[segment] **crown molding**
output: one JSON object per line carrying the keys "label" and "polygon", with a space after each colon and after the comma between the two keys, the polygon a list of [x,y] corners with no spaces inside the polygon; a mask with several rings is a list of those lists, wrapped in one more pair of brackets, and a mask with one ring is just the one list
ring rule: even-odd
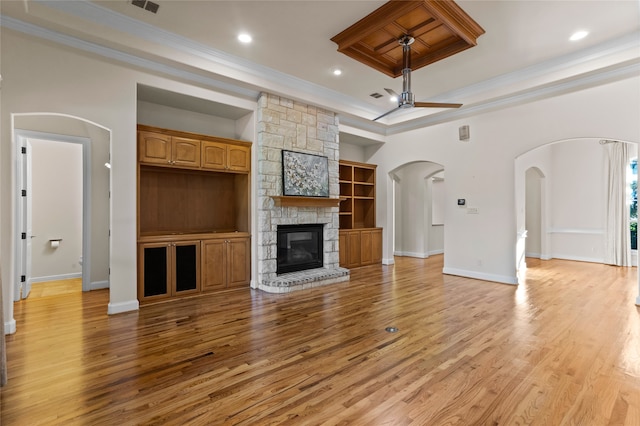
{"label": "crown molding", "polygon": [[447,111],[389,126],[386,133],[388,135],[400,133],[464,118],[540,100],[589,88],[616,81],[640,76],[640,57],[618,64],[614,65],[534,87],[507,95],[497,97],[462,107],[456,110]]}

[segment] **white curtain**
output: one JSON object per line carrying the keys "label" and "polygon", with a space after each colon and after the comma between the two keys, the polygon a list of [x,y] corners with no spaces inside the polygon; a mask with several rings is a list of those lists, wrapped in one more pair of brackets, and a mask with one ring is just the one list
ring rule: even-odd
{"label": "white curtain", "polygon": [[606,210],[605,259],[606,264],[621,266],[631,266],[631,257],[628,196],[627,169],[629,167],[630,157],[627,143],[608,141],[604,144],[605,150],[605,157],[606,195],[605,206]]}

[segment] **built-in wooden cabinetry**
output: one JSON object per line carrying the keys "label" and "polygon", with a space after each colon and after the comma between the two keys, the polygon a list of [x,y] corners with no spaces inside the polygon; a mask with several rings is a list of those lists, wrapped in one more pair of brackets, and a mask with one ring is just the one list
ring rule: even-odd
{"label": "built-in wooden cabinetry", "polygon": [[382,228],[376,228],[375,210],[376,178],[376,165],[340,160],[339,165],[340,205],[339,214],[340,231],[339,235],[340,257],[340,266],[350,268],[378,263],[382,261]]}
{"label": "built-in wooden cabinetry", "polygon": [[250,162],[251,144],[247,142],[138,125],[138,299],[143,303],[175,297],[247,286],[250,281]]}

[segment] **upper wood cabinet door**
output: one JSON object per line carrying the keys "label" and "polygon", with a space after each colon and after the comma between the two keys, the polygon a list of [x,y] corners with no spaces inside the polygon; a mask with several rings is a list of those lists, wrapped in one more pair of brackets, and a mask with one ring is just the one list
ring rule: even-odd
{"label": "upper wood cabinet door", "polygon": [[201,164],[204,169],[225,170],[227,166],[227,146],[226,144],[208,141],[202,141],[202,160]]}
{"label": "upper wood cabinet door", "polygon": [[243,171],[250,172],[250,147],[243,146],[229,145],[227,153],[228,163],[228,169],[234,171]]}
{"label": "upper wood cabinet door", "polygon": [[144,131],[140,131],[138,134],[139,161],[144,163],[161,164],[168,165],[171,161],[171,151],[172,145],[170,136],[158,133]]}
{"label": "upper wood cabinet door", "polygon": [[197,140],[179,137],[172,137],[172,163],[170,164],[183,167],[194,167],[199,168],[201,161],[201,141]]}

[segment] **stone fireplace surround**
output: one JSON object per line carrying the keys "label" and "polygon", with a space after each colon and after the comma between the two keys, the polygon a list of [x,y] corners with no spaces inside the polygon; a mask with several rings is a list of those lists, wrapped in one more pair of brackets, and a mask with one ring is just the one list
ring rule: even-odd
{"label": "stone fireplace surround", "polygon": [[[262,93],[258,101],[257,141],[257,183],[258,227],[257,238],[258,250],[257,276],[256,287],[267,292],[282,293],[345,281],[349,280],[349,270],[339,266],[339,207],[311,207],[279,206],[272,197],[282,195],[282,149],[326,156],[328,160],[329,170],[329,195],[336,198],[339,196],[338,163],[339,158],[338,127],[338,119],[335,113],[270,94]],[[323,237],[323,267],[319,268],[277,275],[277,225],[306,224],[324,224]]]}

